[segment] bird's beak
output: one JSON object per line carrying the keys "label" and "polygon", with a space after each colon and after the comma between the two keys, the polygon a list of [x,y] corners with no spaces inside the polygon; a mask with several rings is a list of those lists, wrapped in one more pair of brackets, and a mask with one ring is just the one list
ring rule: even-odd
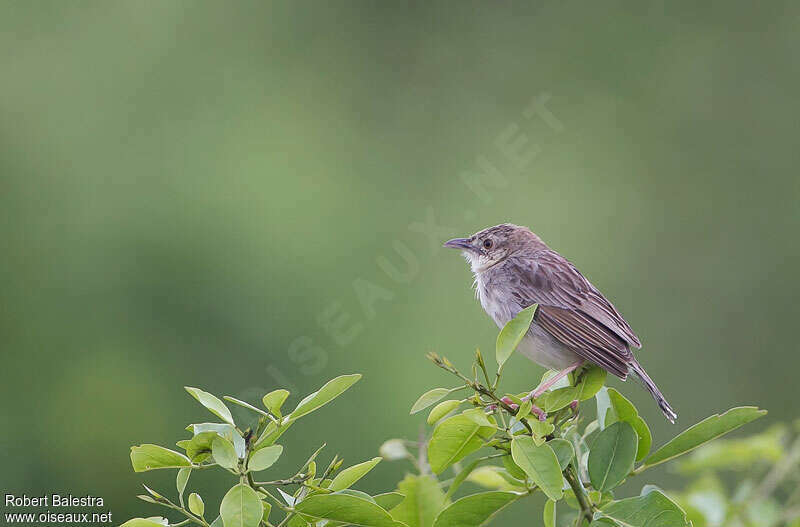
{"label": "bird's beak", "polygon": [[474,250],[471,244],[467,238],[454,238],[444,243],[442,247],[450,248],[466,250]]}

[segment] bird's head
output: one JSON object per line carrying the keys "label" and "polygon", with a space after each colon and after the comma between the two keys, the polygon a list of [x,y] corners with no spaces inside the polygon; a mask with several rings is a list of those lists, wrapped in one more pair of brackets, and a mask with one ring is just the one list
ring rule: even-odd
{"label": "bird's head", "polygon": [[467,238],[456,238],[445,242],[443,246],[449,248],[459,249],[470,264],[473,273],[481,273],[501,262],[518,251],[537,249],[545,246],[540,238],[526,227],[506,223],[487,228],[478,232]]}

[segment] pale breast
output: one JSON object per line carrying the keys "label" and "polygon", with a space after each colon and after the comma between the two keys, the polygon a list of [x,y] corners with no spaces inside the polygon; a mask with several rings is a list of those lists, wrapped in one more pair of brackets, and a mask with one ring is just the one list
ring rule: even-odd
{"label": "pale breast", "polygon": [[[484,272],[475,275],[476,293],[484,310],[493,320],[501,328],[524,308],[518,304],[512,292],[511,284],[501,283],[503,279],[502,273]],[[518,351],[534,362],[547,368],[560,370],[569,366],[578,360],[578,355],[573,351],[562,344],[534,321],[530,329],[518,347]]]}

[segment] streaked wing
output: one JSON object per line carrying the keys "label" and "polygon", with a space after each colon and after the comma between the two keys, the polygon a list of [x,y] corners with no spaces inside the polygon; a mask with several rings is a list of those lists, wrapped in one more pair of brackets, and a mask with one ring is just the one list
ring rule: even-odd
{"label": "streaked wing", "polygon": [[561,342],[583,357],[601,366],[623,379],[628,373],[628,364],[633,357],[628,346],[640,347],[640,342],[628,324],[614,307],[570,262],[551,250],[541,250],[528,257],[509,259],[505,264],[513,267],[513,276],[519,277],[519,283],[514,284],[514,295],[522,307],[535,303],[539,304],[536,321]]}

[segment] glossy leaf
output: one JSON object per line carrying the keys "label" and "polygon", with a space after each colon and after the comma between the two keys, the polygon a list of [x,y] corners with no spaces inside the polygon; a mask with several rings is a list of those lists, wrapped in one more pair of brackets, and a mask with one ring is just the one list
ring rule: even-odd
{"label": "glossy leaf", "polygon": [[555,429],[553,423],[546,421],[541,421],[537,419],[529,419],[528,423],[531,428],[534,435],[534,440],[537,445],[544,443],[546,436],[550,435]]}
{"label": "glossy leaf", "polygon": [[[244,439],[236,430],[234,426],[228,424],[216,423],[201,423],[190,425],[187,429],[193,432],[195,436],[203,434],[207,432],[213,432],[222,437],[232,442],[236,451],[237,457],[242,458],[245,456],[246,448]],[[213,440],[213,435],[208,442],[209,453]]]}
{"label": "glossy leaf", "polygon": [[734,470],[751,470],[755,463],[763,462],[772,463],[778,462],[784,454],[784,442],[786,438],[786,427],[779,425],[772,427],[764,432],[746,437],[734,439],[721,439],[706,444],[695,450],[684,460],[680,462],[679,471],[686,473],[693,473],[719,469]]}
{"label": "glossy leaf", "polygon": [[608,411],[611,407],[610,399],[608,393],[608,388],[602,387],[595,396],[597,409],[597,421],[600,430],[604,429],[607,425],[605,421]]}
{"label": "glossy leaf", "polygon": [[632,427],[627,422],[616,422],[604,429],[593,442],[590,450],[587,465],[590,480],[594,488],[601,491],[612,489],[621,483],[629,474],[633,468],[637,447],[637,436]]}
{"label": "glossy leaf", "polygon": [[232,469],[236,469],[238,466],[238,457],[231,442],[224,438],[217,436],[212,442],[212,454],[216,463],[225,468]]}
{"label": "glossy leaf", "polygon": [[223,521],[224,527],[258,527],[262,517],[263,511],[263,507],[258,495],[255,491],[248,486],[243,484],[237,484],[228,491],[223,498],[220,507],[220,514]]}
{"label": "glossy leaf", "polygon": [[510,491],[524,491],[524,481],[517,481],[509,475],[505,468],[492,465],[487,466],[481,466],[476,468],[467,476],[467,480],[488,489]]}
{"label": "glossy leaf", "polygon": [[550,499],[559,500],[563,496],[562,486],[563,478],[558,459],[550,446],[546,443],[537,446],[532,438],[527,436],[518,436],[513,439],[511,445],[511,453],[514,461],[526,474]]}
{"label": "glossy leaf", "polygon": [[262,517],[262,521],[267,525],[269,525],[269,516],[272,509],[272,504],[268,502],[264,501],[262,501],[263,510]]}
{"label": "glossy leaf", "polygon": [[439,474],[451,465],[483,446],[484,440],[490,438],[496,430],[492,427],[482,427],[465,415],[456,415],[442,421],[437,425],[429,442],[427,451],[430,466],[434,473]]}
{"label": "glossy leaf", "polygon": [[543,513],[543,521],[544,527],[556,527],[556,502],[552,500],[548,500],[545,505]]}
{"label": "glossy leaf", "polygon": [[282,418],[280,426],[273,422],[268,423],[264,431],[255,443],[254,447],[256,450],[262,448],[272,445],[288,430],[293,423],[289,416],[287,416]]}
{"label": "glossy leaf", "polygon": [[164,527],[163,523],[151,519],[139,518],[134,518],[127,521],[120,525],[120,527]]}
{"label": "glossy leaf", "polygon": [[707,442],[717,438],[758,418],[764,416],[767,412],[754,407],[736,407],[720,415],[711,416],[684,431],[655,452],[645,460],[644,466],[654,466],[674,458],[690,451]]}
{"label": "glossy leaf", "polygon": [[638,439],[636,461],[640,461],[646,457],[652,445],[652,436],[648,426],[644,420],[638,415],[638,411],[632,403],[615,389],[609,388],[607,392],[610,404],[611,412],[606,414],[606,427],[616,421],[622,421],[626,422],[632,426],[637,435]]}
{"label": "glossy leaf", "polygon": [[496,342],[496,359],[498,364],[501,368],[510,357],[530,327],[532,321],[538,305],[534,304],[519,312],[516,316],[505,325],[498,335]]}
{"label": "glossy leaf", "polygon": [[291,420],[295,420],[314,411],[319,408],[328,403],[343,393],[362,378],[361,374],[351,374],[337,377],[329,381],[318,390],[305,397],[297,406],[290,415]]}
{"label": "glossy leaf", "polygon": [[390,512],[397,521],[405,523],[409,527],[431,527],[437,515],[447,502],[445,495],[436,479],[428,475],[407,475],[398,485],[398,492],[406,496],[404,500]]}
{"label": "glossy leaf", "polygon": [[439,513],[433,525],[435,527],[478,527],[486,524],[497,512],[517,499],[522,494],[502,491],[490,491],[466,496],[454,502]]}
{"label": "glossy leaf", "polygon": [[512,456],[508,455],[504,455],[501,459],[503,465],[511,476],[517,479],[524,481],[527,476],[525,472],[514,462]]}
{"label": "glossy leaf", "polygon": [[376,457],[370,460],[347,468],[338,473],[334,478],[328,488],[332,492],[348,488],[354,484],[376,466],[382,459],[381,457]]}
{"label": "glossy leaf", "polygon": [[574,448],[571,442],[565,439],[560,438],[556,438],[547,443],[555,453],[562,471],[566,469],[575,454]]}
{"label": "glossy leaf", "polygon": [[388,492],[373,496],[374,501],[382,508],[388,511],[396,507],[405,499],[405,495],[398,492]]}
{"label": "glossy leaf", "polygon": [[530,399],[525,399],[519,407],[515,416],[518,421],[527,417],[531,413],[532,407],[532,403]]}
{"label": "glossy leaf", "polygon": [[248,470],[255,472],[264,470],[272,466],[280,457],[283,451],[283,447],[280,445],[273,445],[257,450],[251,454],[247,466]]}
{"label": "glossy leaf", "polygon": [[580,396],[580,387],[568,387],[558,388],[542,395],[538,401],[543,407],[544,411],[548,413],[557,411],[569,405],[574,400],[578,400]]}
{"label": "glossy leaf", "polygon": [[230,411],[220,399],[213,395],[198,388],[190,387],[185,387],[188,393],[192,395],[197,400],[212,413],[224,421],[231,425],[234,425],[234,421]]}
{"label": "glossy leaf", "polygon": [[606,371],[595,365],[590,365],[581,375],[579,383],[578,382],[579,394],[578,399],[581,401],[589,400],[593,397],[603,388],[607,375]]}
{"label": "glossy leaf", "polygon": [[467,410],[463,411],[462,414],[480,426],[489,427],[495,427],[494,422],[490,421],[485,411],[481,408],[474,408]]}
{"label": "glossy leaf", "polygon": [[176,488],[180,497],[182,498],[189,478],[191,474],[191,468],[182,468],[177,472],[176,479]]}
{"label": "glossy leaf", "polygon": [[170,468],[178,468],[191,466],[190,460],[184,455],[157,445],[149,444],[143,444],[143,445],[131,447],[131,452],[130,456],[133,468],[135,472],[141,472],[155,469]]}
{"label": "glossy leaf", "polygon": [[410,414],[414,414],[430,406],[443,398],[450,393],[451,393],[452,389],[442,388],[435,388],[426,392],[419,397],[410,410]]}
{"label": "glossy leaf", "polygon": [[274,415],[280,417],[281,415],[281,407],[288,397],[290,393],[288,390],[282,389],[278,389],[266,394],[262,399],[264,406]]}
{"label": "glossy leaf", "polygon": [[375,503],[363,498],[344,493],[337,493],[333,494],[313,494],[295,505],[295,510],[300,513],[315,518],[343,522],[357,526],[370,527],[400,527],[390,514]]}
{"label": "glossy leaf", "polygon": [[201,497],[196,493],[190,493],[188,500],[188,507],[191,512],[198,516],[202,517],[204,514],[204,503]]}
{"label": "glossy leaf", "polygon": [[476,459],[471,462],[460,471],[456,475],[451,482],[445,495],[445,499],[449,500],[461,485],[479,465],[484,460]]}
{"label": "glossy leaf", "polygon": [[607,518],[627,527],[685,527],[689,525],[684,512],[673,502],[658,490],[653,490],[642,496],[614,501],[602,507],[595,515],[595,520]]}
{"label": "glossy leaf", "polygon": [[430,426],[434,424],[458,407],[462,402],[458,400],[447,400],[439,403],[432,409],[427,418],[427,422]]}

